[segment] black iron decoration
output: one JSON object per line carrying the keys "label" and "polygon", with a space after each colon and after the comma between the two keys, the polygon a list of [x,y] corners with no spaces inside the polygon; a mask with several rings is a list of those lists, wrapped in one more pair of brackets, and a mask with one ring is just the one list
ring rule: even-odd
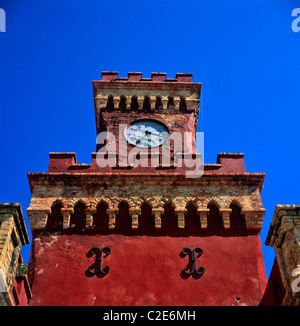
{"label": "black iron decoration", "polygon": [[[110,270],[110,266],[105,266],[102,270],[102,262],[103,258],[106,258],[111,252],[111,248],[109,247],[104,247],[100,249],[99,247],[92,247],[88,253],[87,252],[87,257],[90,257],[94,255],[96,256],[94,264],[88,267],[87,273],[91,276],[97,274],[101,277],[102,275],[102,277],[108,274]],[[105,256],[102,255],[105,254]]]}
{"label": "black iron decoration", "polygon": [[[204,273],[205,272],[205,268],[201,266],[198,270],[196,264],[196,259],[203,255],[203,249],[199,247],[192,249],[188,247],[184,247],[186,248],[183,248],[180,254],[181,257],[185,257],[185,256],[189,255],[189,260],[190,258],[188,265],[186,265],[182,272],[182,277],[186,278],[192,275],[196,278],[200,278]],[[196,253],[197,253],[197,257],[196,257]]]}
{"label": "black iron decoration", "polygon": [[[93,264],[89,266],[86,271],[86,275],[90,277],[96,275],[96,273],[98,277],[103,277],[110,272],[110,266],[106,265],[103,269],[102,264],[103,258],[105,258],[111,254],[111,248],[106,246],[102,248],[96,247],[92,247],[89,251],[86,256],[89,258],[95,255],[95,260]],[[184,268],[181,273],[182,278],[187,278],[191,276],[194,278],[200,278],[204,273],[206,269],[202,266],[197,269],[197,260],[203,253],[203,249],[199,247],[192,249],[188,247],[184,247],[180,253],[180,257],[185,258],[183,257],[189,256],[189,262]]]}

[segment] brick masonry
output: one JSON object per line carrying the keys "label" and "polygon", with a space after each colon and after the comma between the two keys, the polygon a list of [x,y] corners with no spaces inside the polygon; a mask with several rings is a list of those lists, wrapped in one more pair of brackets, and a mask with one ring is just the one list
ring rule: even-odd
{"label": "brick masonry", "polygon": [[[21,208],[19,204],[0,203],[0,208],[0,305],[16,305],[16,299],[21,304],[26,305],[31,294],[30,289],[28,286],[27,276],[24,276],[24,280],[18,280],[21,285],[17,286],[16,277],[16,273],[19,263],[22,263],[22,257],[20,252],[22,245],[29,244],[29,240]],[[11,294],[14,290],[15,297]]]}

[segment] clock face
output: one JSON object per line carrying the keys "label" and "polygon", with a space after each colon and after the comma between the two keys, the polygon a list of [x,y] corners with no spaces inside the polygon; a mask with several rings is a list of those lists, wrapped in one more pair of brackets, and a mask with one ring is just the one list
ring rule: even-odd
{"label": "clock face", "polygon": [[148,148],[157,147],[163,144],[167,140],[168,136],[168,132],[166,127],[161,124],[151,120],[141,120],[143,121],[138,121],[132,124],[127,130],[126,137],[128,142],[133,145],[139,147],[144,148]]}

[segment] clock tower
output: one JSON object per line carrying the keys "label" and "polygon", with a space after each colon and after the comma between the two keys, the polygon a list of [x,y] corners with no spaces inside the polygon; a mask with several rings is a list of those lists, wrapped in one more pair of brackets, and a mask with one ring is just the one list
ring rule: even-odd
{"label": "clock tower", "polygon": [[117,72],[102,72],[101,80],[93,81],[94,106],[97,136],[97,145],[90,164],[78,164],[75,153],[51,153],[47,173],[28,173],[32,199],[27,211],[33,236],[29,268],[29,278],[32,285],[32,295],[31,305],[259,305],[266,285],[266,279],[259,235],[261,230],[264,213],[260,195],[265,174],[246,172],[242,153],[218,153],[216,164],[203,164],[203,152],[198,153],[200,135],[196,133],[201,89],[201,84],[193,81],[190,73],[177,73],[174,79],[168,78],[165,73],[152,73],[150,78],[142,78],[142,73],[130,72],[126,78],[120,78]]}
{"label": "clock tower", "polygon": [[203,167],[200,153],[196,154],[196,133],[201,87],[201,83],[192,83],[192,74],[176,73],[176,79],[167,79],[165,73],[152,73],[150,78],[143,78],[141,73],[134,72],[128,73],[128,78],[119,78],[117,72],[102,72],[102,80],[93,82],[96,126],[98,138],[97,145],[97,162],[100,167],[110,171],[126,173],[136,172],[153,173],[157,174],[162,172],[177,173],[186,171],[188,175],[201,174]]}

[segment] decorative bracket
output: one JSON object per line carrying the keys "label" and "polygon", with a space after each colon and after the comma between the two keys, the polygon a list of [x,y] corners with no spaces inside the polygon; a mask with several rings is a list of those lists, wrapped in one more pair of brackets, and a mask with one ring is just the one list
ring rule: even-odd
{"label": "decorative bracket", "polygon": [[208,226],[207,217],[210,211],[208,208],[198,208],[197,211],[197,215],[201,216],[200,217],[200,224],[202,229],[207,229]]}
{"label": "decorative bracket", "polygon": [[193,275],[195,273],[198,278],[200,277],[204,274],[205,270],[205,268],[201,266],[197,271],[196,262],[196,253],[198,253],[197,259],[198,258],[203,254],[203,249],[199,247],[192,249],[188,247],[184,247],[186,248],[183,248],[180,254],[181,254],[181,257],[185,257],[185,256],[189,255],[190,260],[188,265],[186,265],[182,272],[186,275],[189,276]]}
{"label": "decorative bracket", "polygon": [[156,208],[152,208],[152,214],[154,214],[155,220],[155,229],[161,229],[161,217],[164,213],[164,208],[160,207]]}
{"label": "decorative bracket", "polygon": [[90,256],[96,255],[95,263],[88,267],[88,268],[87,272],[92,276],[98,273],[99,273],[103,276],[107,275],[109,273],[110,269],[110,267],[109,266],[105,266],[102,271],[102,267],[103,253],[105,253],[104,259],[105,258],[111,253],[111,248],[109,247],[104,247],[100,249],[99,247],[92,247],[88,253],[87,252],[87,257],[92,257]]}
{"label": "decorative bracket", "polygon": [[106,211],[109,216],[108,230],[109,229],[115,229],[116,221],[116,215],[118,214],[119,210],[116,208],[108,208]]}

